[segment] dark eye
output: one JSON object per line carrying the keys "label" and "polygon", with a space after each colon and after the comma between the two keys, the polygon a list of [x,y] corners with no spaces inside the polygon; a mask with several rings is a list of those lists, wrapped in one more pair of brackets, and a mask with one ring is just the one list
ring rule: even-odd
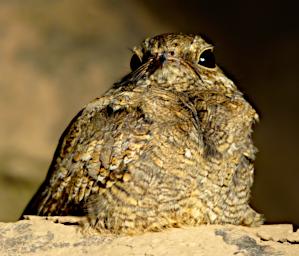
{"label": "dark eye", "polygon": [[137,54],[133,54],[132,58],[131,56],[130,67],[132,71],[133,71],[140,67],[142,64],[142,62]]}
{"label": "dark eye", "polygon": [[198,63],[203,66],[209,68],[215,68],[216,64],[215,63],[215,57],[212,51],[212,50],[208,49],[210,50],[206,50],[200,55],[199,60],[199,62]]}

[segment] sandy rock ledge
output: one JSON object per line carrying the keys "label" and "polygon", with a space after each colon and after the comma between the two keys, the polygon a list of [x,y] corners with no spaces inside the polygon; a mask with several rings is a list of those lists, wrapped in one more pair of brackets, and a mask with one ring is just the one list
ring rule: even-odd
{"label": "sandy rock ledge", "polygon": [[162,232],[152,233],[146,233],[141,235],[131,236],[124,236],[102,235],[92,232],[82,232],[82,230],[78,225],[78,219],[70,217],[49,218],[35,217],[31,216],[24,220],[13,223],[0,223],[0,255],[7,256],[14,255],[64,255],[62,256],[70,255],[74,256],[81,255],[111,255],[115,256],[134,255],[154,256],[159,255],[190,255],[221,256],[226,255],[271,256],[282,255],[299,256],[299,231],[293,232],[292,226],[287,224],[275,225],[265,225],[258,228],[248,228],[239,226],[223,225],[205,225],[197,227],[189,227],[177,229],[169,229]]}

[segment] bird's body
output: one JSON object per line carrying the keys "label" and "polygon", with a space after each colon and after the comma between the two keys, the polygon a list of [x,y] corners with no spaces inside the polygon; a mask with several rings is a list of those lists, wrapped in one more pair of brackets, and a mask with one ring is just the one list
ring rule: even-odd
{"label": "bird's body", "polygon": [[249,207],[250,188],[253,182],[253,161],[256,150],[251,139],[252,125],[258,118],[255,111],[238,90],[232,81],[227,78],[218,67],[213,65],[212,47],[199,36],[178,34],[165,34],[144,40],[141,46],[134,48],[135,53],[131,62],[132,71],[105,94],[88,104],[73,120],[62,136],[45,181],[25,210],[24,214],[51,215],[87,215],[90,226],[100,231],[107,231],[115,233],[135,233],[151,230],[160,230],[167,227],[202,224],[206,223],[256,225],[262,223],[262,217]]}

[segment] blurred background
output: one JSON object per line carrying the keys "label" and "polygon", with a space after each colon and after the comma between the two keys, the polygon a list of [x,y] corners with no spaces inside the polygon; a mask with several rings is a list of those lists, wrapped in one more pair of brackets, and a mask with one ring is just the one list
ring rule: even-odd
{"label": "blurred background", "polygon": [[270,223],[287,222],[299,225],[299,209],[298,122],[299,64],[299,40],[298,7],[287,1],[227,1],[131,0],[127,1],[105,0],[0,0],[0,221],[15,221],[44,178],[59,138],[66,126],[83,105],[104,92],[116,81],[129,71],[130,49],[146,37],[166,32],[188,32],[206,34],[216,45],[215,52],[218,64],[231,74],[239,87],[258,110],[261,116],[261,121],[255,128],[254,139],[259,151],[256,163],[256,176],[251,200],[254,208],[263,213]]}

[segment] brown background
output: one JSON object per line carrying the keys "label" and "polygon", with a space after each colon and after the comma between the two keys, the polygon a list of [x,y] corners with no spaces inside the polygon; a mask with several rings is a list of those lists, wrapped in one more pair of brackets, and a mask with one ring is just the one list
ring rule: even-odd
{"label": "brown background", "polygon": [[133,0],[129,1],[103,0],[26,0],[0,0],[0,221],[12,221],[17,219],[28,201],[45,176],[59,137],[66,126],[79,109],[90,100],[100,95],[129,70],[130,48],[141,41],[145,37],[165,32],[180,31],[206,34],[215,44],[217,62],[232,74],[238,85],[261,114],[261,122],[256,127],[254,136],[255,142],[260,151],[256,163],[256,177],[252,195],[252,204],[258,211],[263,212],[269,222],[291,222],[299,225],[299,208],[298,121],[299,53],[298,49],[299,37],[297,6],[287,1],[276,2],[272,1],[249,2],[241,1],[217,1]]}

